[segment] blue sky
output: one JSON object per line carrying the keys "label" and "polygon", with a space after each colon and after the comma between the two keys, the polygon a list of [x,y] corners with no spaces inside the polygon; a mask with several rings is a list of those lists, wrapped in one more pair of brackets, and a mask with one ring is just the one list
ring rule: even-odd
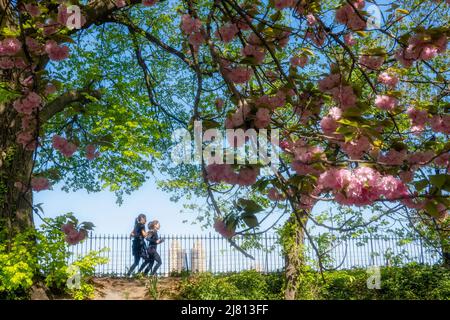
{"label": "blue sky", "polygon": [[[147,221],[155,219],[159,220],[161,224],[161,234],[179,234],[183,235],[194,234],[206,234],[210,232],[215,233],[214,228],[202,229],[199,223],[192,223],[198,215],[194,212],[188,211],[183,208],[183,199],[178,202],[172,202],[170,198],[171,194],[158,189],[155,181],[152,177],[138,190],[129,195],[124,196],[122,205],[118,205],[114,193],[107,190],[95,193],[89,193],[84,190],[68,193],[61,190],[62,183],[53,186],[53,190],[48,190],[34,193],[34,204],[42,203],[44,213],[43,217],[55,217],[72,211],[80,222],[89,221],[95,224],[94,232],[100,234],[127,234],[131,232],[135,217],[142,212],[147,215]],[[329,203],[319,202],[314,208],[313,213],[318,213],[328,209]],[[269,226],[278,218],[279,214],[274,214],[265,221],[264,226]],[[196,204],[205,205],[205,199],[195,199]],[[37,226],[42,223],[41,219],[35,215],[35,222]],[[283,223],[287,217],[283,217],[279,222]]]}
{"label": "blue sky", "polygon": [[[120,207],[116,202],[116,198],[113,192],[105,191],[94,193],[88,193],[83,190],[68,193],[60,190],[62,184],[55,185],[52,190],[34,193],[34,204],[43,203],[44,217],[54,217],[69,212],[73,212],[80,221],[88,221],[93,222],[96,226],[94,232],[104,234],[128,234],[132,230],[134,218],[140,213],[147,214],[147,220],[152,219],[158,219],[161,224],[161,231],[164,233],[177,234],[195,234],[206,233],[214,230],[201,230],[200,224],[192,225],[191,223],[196,217],[196,213],[179,213],[182,209],[182,202],[176,203],[170,201],[170,194],[157,189],[156,184],[154,180],[149,180],[138,190],[130,195],[125,195],[123,203]],[[38,226],[42,222],[39,217],[35,216],[35,221]],[[188,220],[188,223],[183,223],[182,220]]]}

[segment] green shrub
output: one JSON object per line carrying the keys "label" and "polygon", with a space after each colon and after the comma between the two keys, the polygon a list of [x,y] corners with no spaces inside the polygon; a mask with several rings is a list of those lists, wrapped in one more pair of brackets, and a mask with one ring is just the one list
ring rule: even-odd
{"label": "green shrub", "polygon": [[368,275],[365,269],[358,268],[349,270],[330,271],[324,273],[325,283],[321,280],[319,273],[310,270],[305,277],[317,279],[313,282],[315,287],[302,288],[300,296],[307,296],[313,289],[316,293],[310,298],[315,299],[346,299],[368,300],[372,299],[381,300],[416,300],[441,299],[446,300],[450,299],[450,270],[444,268],[439,266],[430,266],[415,264],[411,264],[401,267],[380,267],[381,281],[381,289],[367,289],[367,283]]}
{"label": "green shrub", "polygon": [[72,275],[69,269],[68,260],[70,253],[64,239],[64,234],[60,231],[58,226],[67,219],[65,215],[52,219],[46,218],[40,230],[30,230],[17,235],[13,240],[0,243],[0,299],[24,299],[29,298],[30,289],[35,282],[42,281],[55,295],[69,293],[74,299],[87,299],[93,296],[94,288],[89,279],[93,275],[96,265],[106,263],[107,259],[100,257],[100,252],[93,251],[77,260],[72,264],[80,269],[80,288],[69,289],[66,282]]}
{"label": "green shrub", "polygon": [[[320,273],[310,268],[306,267],[299,279],[298,294],[297,299],[340,300],[368,300],[419,299],[423,300],[432,299],[441,299],[446,300],[450,299],[450,270],[437,266],[429,266],[412,264],[401,267],[381,267],[381,289],[367,289],[368,274],[366,269],[358,268],[347,270],[328,271],[324,272],[325,283]],[[283,299],[284,273],[273,273],[266,275],[253,271],[242,271],[244,272],[218,275],[204,274],[197,274],[183,280],[180,293],[182,299],[217,299],[221,300],[236,299],[240,300],[251,299]]]}
{"label": "green shrub", "polygon": [[6,243],[0,244],[0,299],[19,299],[24,297],[33,284],[33,279],[35,271],[34,258],[28,249],[26,244],[29,243],[22,237],[18,238],[10,244]]}
{"label": "green shrub", "polygon": [[196,274],[189,278],[187,278],[182,282],[180,296],[184,299],[209,300],[257,300],[278,299],[281,297],[282,279],[282,274],[275,274],[265,275],[253,270],[248,270],[238,273],[234,273],[218,275],[214,275],[207,273]]}
{"label": "green shrub", "polygon": [[200,274],[196,274],[190,278],[186,279],[182,282],[180,295],[183,299],[204,300],[224,300],[241,299],[239,291],[234,284],[231,284],[224,276],[214,276],[209,273],[204,273]]}

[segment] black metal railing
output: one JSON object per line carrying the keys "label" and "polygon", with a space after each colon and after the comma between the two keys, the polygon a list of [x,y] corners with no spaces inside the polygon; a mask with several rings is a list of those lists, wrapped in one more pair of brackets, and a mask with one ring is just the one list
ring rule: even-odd
{"label": "black metal railing", "polygon": [[[168,275],[172,272],[179,272],[183,270],[196,271],[206,271],[214,273],[231,272],[253,269],[263,272],[270,272],[282,270],[284,266],[284,259],[277,235],[265,234],[256,241],[256,247],[245,250],[256,259],[248,258],[234,248],[220,235],[161,235],[166,240],[158,246],[158,251],[162,259],[163,263],[159,271],[160,275]],[[424,264],[434,264],[440,261],[439,253],[431,247],[425,246],[421,239],[408,239],[393,237],[371,236],[362,236],[357,238],[335,239],[329,243],[327,247],[321,249],[323,264],[330,268],[348,269],[355,267],[398,265],[410,262],[416,262]],[[93,250],[99,251],[104,248],[109,248],[100,254],[108,258],[109,262],[96,268],[96,276],[124,276],[132,263],[131,240],[128,235],[101,235],[93,234],[83,242],[69,248],[72,253],[69,263]],[[318,256],[306,242],[306,255],[310,264],[314,266]],[[245,244],[246,240],[242,237],[235,237],[234,241],[240,246]]]}

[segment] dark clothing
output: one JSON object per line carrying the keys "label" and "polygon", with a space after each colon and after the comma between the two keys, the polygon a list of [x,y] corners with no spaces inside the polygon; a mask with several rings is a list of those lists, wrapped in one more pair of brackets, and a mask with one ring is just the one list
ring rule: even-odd
{"label": "dark clothing", "polygon": [[144,240],[142,234],[143,229],[145,232],[145,226],[144,224],[136,223],[133,231],[134,235],[132,245],[132,252],[133,256],[140,256],[141,251],[144,245]]}
{"label": "dark clothing", "polygon": [[[142,257],[144,258],[144,263],[140,266],[139,273],[146,267],[144,273],[147,275],[151,270],[151,275],[155,275],[162,263],[160,256],[157,252],[157,248],[159,237],[157,231],[153,230],[149,232],[149,233],[146,239],[148,243],[148,247],[146,251]],[[155,261],[157,262],[152,271],[152,268]]]}
{"label": "dark clothing", "polygon": [[136,256],[134,256],[134,262],[130,268],[127,274],[127,276],[130,276],[132,272],[133,272],[136,267],[138,267],[141,257],[138,255]]}
{"label": "dark clothing", "polygon": [[146,239],[148,241],[149,247],[149,252],[156,252],[156,248],[158,244],[159,236],[157,232],[158,231],[150,231]]}
{"label": "dark clothing", "polygon": [[[149,260],[147,268],[143,271],[146,275],[151,271],[150,275],[155,275],[162,263],[160,255],[156,251],[150,255],[150,260]],[[154,267],[152,271],[152,268],[153,266],[155,261],[156,261],[156,265]]]}
{"label": "dark clothing", "polygon": [[134,234],[132,242],[132,253],[134,257],[134,262],[130,268],[127,274],[129,276],[139,264],[141,257],[141,252],[145,245],[143,235],[142,237],[142,233],[143,229],[145,232],[145,225],[140,223],[136,223],[133,230],[133,234]]}

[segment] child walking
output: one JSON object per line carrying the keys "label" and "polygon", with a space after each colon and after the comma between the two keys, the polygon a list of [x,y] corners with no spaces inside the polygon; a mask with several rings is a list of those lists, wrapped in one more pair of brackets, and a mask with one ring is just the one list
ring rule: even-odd
{"label": "child walking", "polygon": [[[144,273],[146,275],[150,272],[151,275],[155,275],[162,263],[161,258],[157,251],[157,245],[163,242],[164,240],[159,238],[158,233],[159,228],[160,230],[160,225],[159,221],[155,220],[148,224],[148,230],[146,239],[149,245],[147,251],[147,257],[145,257],[145,262],[140,266],[139,273],[145,268]],[[154,268],[153,267],[156,260]]]}

